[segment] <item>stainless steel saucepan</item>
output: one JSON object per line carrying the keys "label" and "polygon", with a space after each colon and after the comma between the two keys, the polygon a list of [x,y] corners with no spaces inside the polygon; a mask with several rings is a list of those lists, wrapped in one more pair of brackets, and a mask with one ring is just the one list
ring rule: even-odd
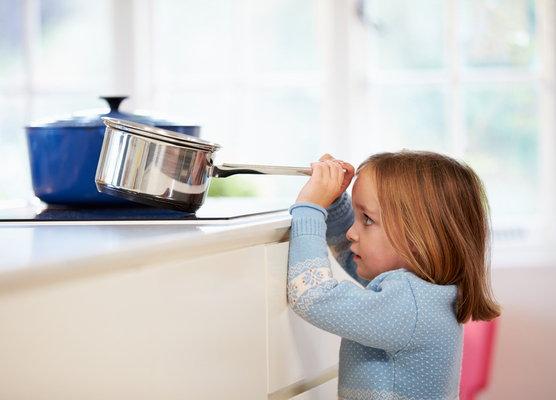
{"label": "stainless steel saucepan", "polygon": [[95,179],[97,188],[100,192],[140,203],[158,207],[192,213],[197,211],[205,201],[211,177],[226,177],[237,174],[297,175],[307,176],[311,174],[311,167],[289,167],[229,164],[214,165],[214,154],[221,146],[217,144],[194,137],[163,129],[122,120],[104,117],[106,130]]}

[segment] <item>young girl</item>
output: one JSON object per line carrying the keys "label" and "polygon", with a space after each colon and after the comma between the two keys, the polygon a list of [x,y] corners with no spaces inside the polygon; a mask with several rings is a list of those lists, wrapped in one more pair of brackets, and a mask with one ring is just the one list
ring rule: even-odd
{"label": "young girl", "polygon": [[[410,400],[417,399],[457,399],[462,355],[463,324],[470,319],[488,321],[500,315],[500,308],[491,295],[488,256],[489,234],[488,205],[481,181],[470,168],[448,157],[428,152],[403,151],[398,153],[384,153],[371,156],[358,168],[350,202],[346,190],[354,175],[354,168],[327,155],[313,165],[312,176],[301,191],[296,204],[291,207],[292,221],[288,278],[288,299],[293,310],[311,324],[341,337],[338,398],[347,400],[380,399]],[[347,281],[338,283],[332,276],[328,257],[327,243],[340,264],[362,287]]]}

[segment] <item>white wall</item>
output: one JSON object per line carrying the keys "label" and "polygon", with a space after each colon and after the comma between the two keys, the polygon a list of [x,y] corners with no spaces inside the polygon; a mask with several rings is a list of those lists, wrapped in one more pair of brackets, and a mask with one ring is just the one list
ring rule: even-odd
{"label": "white wall", "polygon": [[498,324],[497,338],[490,384],[487,390],[479,396],[478,400],[499,400],[526,399],[545,400],[556,399],[556,267],[526,267],[520,268],[497,268],[492,270],[492,282],[495,295],[504,308]]}

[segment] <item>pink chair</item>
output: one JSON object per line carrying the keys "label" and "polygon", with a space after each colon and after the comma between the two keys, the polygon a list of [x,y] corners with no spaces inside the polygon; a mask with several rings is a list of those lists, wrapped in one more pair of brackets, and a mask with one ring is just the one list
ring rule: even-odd
{"label": "pink chair", "polygon": [[464,332],[463,355],[460,385],[460,400],[474,400],[475,396],[487,387],[489,380],[490,370],[494,344],[497,319],[487,322],[479,321],[477,322],[471,321],[464,325]]}

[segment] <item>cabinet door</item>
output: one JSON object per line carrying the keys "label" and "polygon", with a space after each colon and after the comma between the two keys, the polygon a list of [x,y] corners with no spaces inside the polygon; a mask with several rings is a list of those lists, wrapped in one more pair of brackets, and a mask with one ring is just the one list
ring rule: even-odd
{"label": "cabinet door", "polygon": [[267,397],[267,362],[265,244],[193,259],[154,263],[147,261],[140,267],[79,277],[0,293],[0,398],[5,399],[225,399],[262,399]]}
{"label": "cabinet door", "polygon": [[337,390],[338,383],[338,379],[336,378],[305,392],[298,395],[292,398],[292,400],[338,400],[338,388]]}
{"label": "cabinet door", "polygon": [[156,354],[159,365],[157,372],[159,399],[261,399],[265,394],[267,376],[266,367],[265,245],[251,247],[204,257],[186,262],[169,265],[157,274],[158,297]]}
{"label": "cabinet door", "polygon": [[338,363],[338,358],[340,338],[315,327],[303,320],[294,313],[288,305],[286,292],[287,278],[287,267],[289,243],[281,243],[267,246],[268,330],[269,394],[308,378],[313,378]]}

